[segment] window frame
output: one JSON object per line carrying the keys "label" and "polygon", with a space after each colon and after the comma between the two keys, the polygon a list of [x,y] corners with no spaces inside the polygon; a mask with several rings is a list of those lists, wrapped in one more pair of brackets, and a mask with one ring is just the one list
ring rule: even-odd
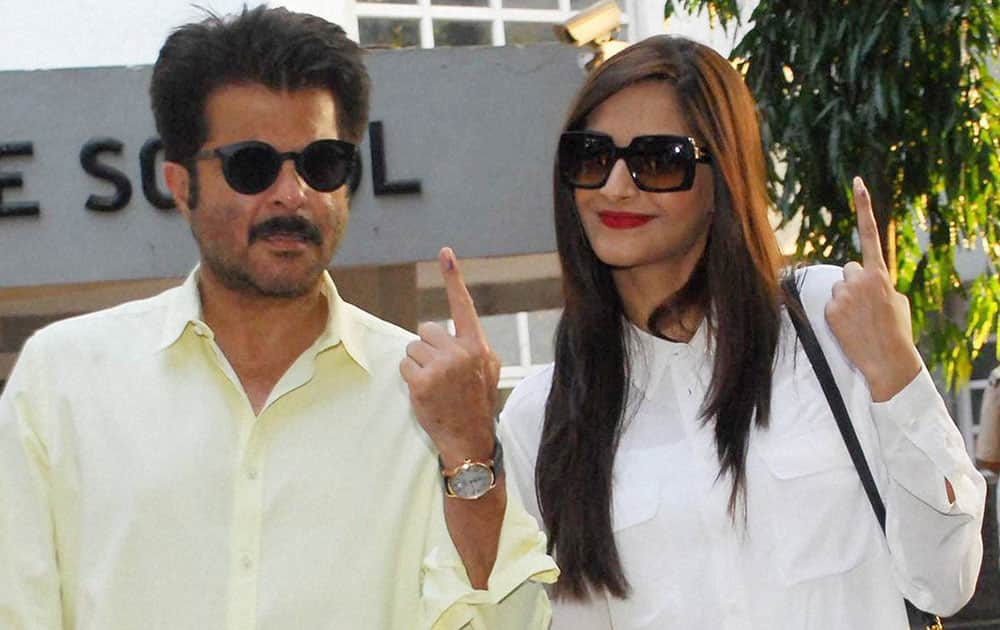
{"label": "window frame", "polygon": [[[580,11],[570,9],[570,0],[558,0],[558,9],[542,9],[502,8],[502,0],[488,0],[487,6],[478,7],[433,5],[430,0],[417,0],[416,4],[378,3],[365,2],[359,1],[354,5],[357,20],[372,18],[392,18],[417,20],[419,27],[419,48],[435,48],[433,26],[434,20],[482,22],[490,24],[491,46],[506,46],[505,24],[509,22],[516,23],[525,23],[561,24]],[[627,26],[629,22],[627,13],[623,13],[622,27]]]}

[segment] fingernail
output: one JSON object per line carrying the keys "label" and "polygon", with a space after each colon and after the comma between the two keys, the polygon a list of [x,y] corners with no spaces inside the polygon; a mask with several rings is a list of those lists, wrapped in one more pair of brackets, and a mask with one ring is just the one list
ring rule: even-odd
{"label": "fingernail", "polygon": [[855,176],[853,180],[853,187],[856,193],[861,194],[866,194],[867,192],[862,179],[860,176]]}
{"label": "fingernail", "polygon": [[441,262],[442,268],[446,271],[452,271],[454,268],[454,258],[452,250],[449,248],[443,248],[441,254]]}

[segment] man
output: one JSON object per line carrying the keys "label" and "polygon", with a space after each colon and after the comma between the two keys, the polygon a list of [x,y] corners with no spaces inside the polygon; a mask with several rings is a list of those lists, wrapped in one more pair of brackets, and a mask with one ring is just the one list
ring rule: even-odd
{"label": "man", "polygon": [[421,327],[421,340],[342,301],[325,270],[347,225],[347,183],[367,118],[368,80],[358,49],[337,26],[315,17],[260,7],[228,20],[214,17],[175,30],[162,48],[151,83],[154,116],[165,147],[164,177],[199,246],[201,262],[182,286],[155,297],[53,325],[28,340],[0,402],[0,626],[6,630],[248,629],[546,628],[549,608],[540,582],[554,580],[556,569],[544,552],[544,538],[516,500],[508,500],[492,420],[498,371],[450,249],[441,250],[442,270],[457,330],[455,338],[434,326]]}
{"label": "man", "polygon": [[1000,365],[992,370],[988,378],[986,387],[983,394],[980,416],[980,430],[976,446],[976,454],[978,462],[981,466],[1000,474]]}
{"label": "man", "polygon": [[[977,462],[981,468],[992,470],[996,474],[1000,474],[1000,365],[993,369],[988,378],[982,401],[979,424],[980,428],[976,444],[976,454]],[[994,492],[997,496],[996,512],[997,516],[997,529],[1000,533],[1000,486],[994,485]]]}

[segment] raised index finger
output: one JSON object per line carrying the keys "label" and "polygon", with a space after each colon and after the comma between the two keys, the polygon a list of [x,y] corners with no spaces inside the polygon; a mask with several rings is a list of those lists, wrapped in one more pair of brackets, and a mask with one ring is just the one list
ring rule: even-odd
{"label": "raised index finger", "polygon": [[439,253],[439,263],[447,296],[451,318],[455,325],[456,337],[480,339],[484,337],[476,310],[471,296],[463,280],[455,254],[449,247],[443,247]]}
{"label": "raised index finger", "polygon": [[863,267],[886,270],[887,268],[882,252],[881,242],[868,191],[862,179],[856,176],[853,181],[853,194],[856,213]]}

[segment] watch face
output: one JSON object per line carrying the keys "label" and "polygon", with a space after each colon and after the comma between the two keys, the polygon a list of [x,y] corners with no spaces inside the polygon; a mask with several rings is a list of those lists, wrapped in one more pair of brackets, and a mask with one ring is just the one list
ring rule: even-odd
{"label": "watch face", "polygon": [[493,473],[489,468],[481,464],[474,463],[460,471],[449,479],[449,487],[454,495],[464,498],[477,498],[485,494],[491,487],[494,481]]}

